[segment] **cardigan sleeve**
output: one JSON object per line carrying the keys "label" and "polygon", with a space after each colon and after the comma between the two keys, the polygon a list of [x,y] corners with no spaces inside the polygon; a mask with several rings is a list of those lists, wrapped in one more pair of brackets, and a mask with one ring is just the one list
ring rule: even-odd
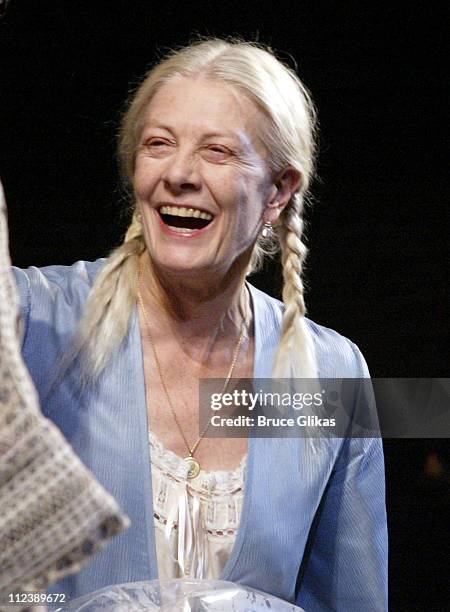
{"label": "cardigan sleeve", "polygon": [[[337,611],[342,612],[383,612],[387,610],[387,526],[385,502],[385,481],[383,451],[381,438],[355,438],[349,437],[344,440],[313,523],[298,578],[296,603],[309,612]],[[365,361],[358,348],[351,343],[357,361],[360,378],[368,378],[369,374]]]}

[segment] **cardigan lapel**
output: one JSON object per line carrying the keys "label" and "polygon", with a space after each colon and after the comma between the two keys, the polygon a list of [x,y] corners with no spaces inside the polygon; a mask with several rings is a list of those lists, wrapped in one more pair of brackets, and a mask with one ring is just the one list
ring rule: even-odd
{"label": "cardigan lapel", "polygon": [[[265,447],[268,441],[255,439],[250,430],[249,437],[248,452],[245,481],[243,506],[236,540],[230,556],[221,574],[220,579],[252,585],[252,580],[248,578],[252,573],[252,567],[256,561],[258,550],[250,544],[251,536],[250,532],[255,522],[255,498],[260,492],[254,490],[254,485],[258,486],[257,477],[255,473],[261,466],[259,459],[261,452],[261,442]],[[247,284],[252,301],[255,339],[254,364],[253,378],[260,378],[270,377],[275,354],[279,339],[282,313],[280,308],[273,307],[276,302],[269,301],[263,293],[248,283]],[[258,588],[262,588],[260,584]]]}
{"label": "cardigan lapel", "polygon": [[[250,433],[243,508],[235,546],[220,578],[252,587],[272,594],[288,601],[294,601],[296,580],[311,525],[333,464],[329,446],[311,438],[258,438]],[[281,329],[282,309],[280,303],[249,285],[253,302],[255,331],[255,357],[254,378],[270,378]]]}

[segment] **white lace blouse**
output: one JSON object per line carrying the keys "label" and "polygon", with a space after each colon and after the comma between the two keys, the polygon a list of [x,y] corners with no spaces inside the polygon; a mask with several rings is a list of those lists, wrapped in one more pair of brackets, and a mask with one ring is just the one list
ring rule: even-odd
{"label": "white lace blouse", "polygon": [[174,453],[166,449],[153,432],[149,432],[152,478],[155,533],[157,560],[160,580],[187,576],[204,579],[218,579],[229,557],[234,544],[241,514],[244,490],[246,455],[242,458],[239,466],[233,471],[201,471],[195,479],[187,479],[188,465]]}

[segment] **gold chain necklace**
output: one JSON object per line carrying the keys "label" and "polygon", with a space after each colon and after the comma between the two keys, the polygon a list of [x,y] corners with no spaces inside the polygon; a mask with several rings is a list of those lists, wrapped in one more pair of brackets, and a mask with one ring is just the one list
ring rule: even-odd
{"label": "gold chain necklace", "polygon": [[[174,408],[164,379],[161,366],[151,332],[148,314],[145,308],[140,290],[142,273],[142,262],[139,262],[137,295],[139,303],[143,313],[154,358],[158,371],[162,386],[168,402],[170,409],[188,452],[188,456],[184,458],[189,468],[187,476],[190,479],[197,477],[201,469],[199,461],[193,456],[197,448],[207,431],[211,422],[211,417],[193,447],[191,449],[180,425]],[[246,329],[248,325],[248,315],[243,320],[239,337],[234,350],[231,364],[221,392],[223,394],[228,385],[234,370],[241,347]]]}

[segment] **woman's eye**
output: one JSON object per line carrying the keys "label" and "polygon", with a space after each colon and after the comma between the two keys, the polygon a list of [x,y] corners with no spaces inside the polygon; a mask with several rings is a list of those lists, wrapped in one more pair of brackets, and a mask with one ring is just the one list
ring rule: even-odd
{"label": "woman's eye", "polygon": [[148,153],[156,155],[160,155],[165,153],[171,146],[171,142],[165,139],[161,138],[151,138],[144,142],[144,146]]}
{"label": "woman's eye", "polygon": [[206,156],[212,159],[224,159],[229,157],[233,154],[229,149],[223,146],[219,145],[209,145],[205,148]]}
{"label": "woman's eye", "polygon": [[166,141],[161,139],[151,139],[145,143],[147,147],[154,147],[156,148],[164,146],[170,144]]}

